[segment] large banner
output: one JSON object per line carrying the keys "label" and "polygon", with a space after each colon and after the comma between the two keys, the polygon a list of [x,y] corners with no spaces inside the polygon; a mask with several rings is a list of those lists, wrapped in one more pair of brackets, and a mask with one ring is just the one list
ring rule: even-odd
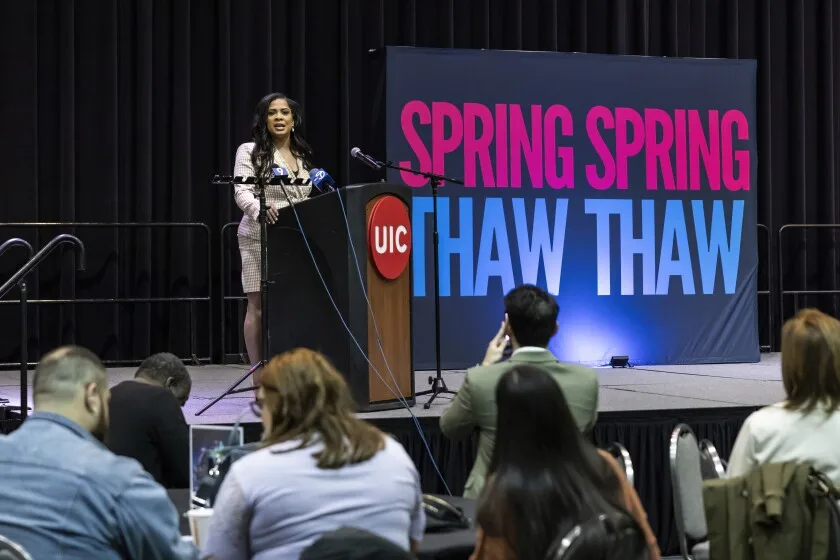
{"label": "large banner", "polygon": [[[632,364],[753,362],[759,360],[757,313],[756,127],[755,122],[756,65],[754,61],[676,59],[531,52],[388,48],[385,53],[387,159],[401,165],[463,179],[466,186],[447,184],[438,190],[442,348],[444,368],[469,367],[482,359],[487,344],[503,318],[503,294],[521,283],[536,283],[555,296],[560,306],[559,330],[550,347],[561,360],[602,366],[614,355],[628,355]],[[427,180],[405,172],[391,172],[388,180],[416,187],[412,213],[415,367],[431,368],[435,362],[431,190]]]}

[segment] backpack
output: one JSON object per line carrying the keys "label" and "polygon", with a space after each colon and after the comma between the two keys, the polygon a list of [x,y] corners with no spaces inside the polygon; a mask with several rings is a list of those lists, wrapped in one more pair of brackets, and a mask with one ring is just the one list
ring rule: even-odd
{"label": "backpack", "polygon": [[704,481],[703,496],[708,529],[711,558],[737,560],[840,560],[840,511],[837,505],[838,491],[827,477],[808,463],[785,462],[763,465],[750,473],[739,477]]}

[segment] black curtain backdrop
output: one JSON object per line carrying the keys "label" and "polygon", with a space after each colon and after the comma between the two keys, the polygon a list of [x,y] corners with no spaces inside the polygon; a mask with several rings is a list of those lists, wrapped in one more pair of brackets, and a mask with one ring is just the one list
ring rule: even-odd
{"label": "black curtain backdrop", "polygon": [[[84,343],[108,360],[133,360],[161,350],[200,357],[220,358],[221,336],[232,353],[238,346],[240,320],[235,303],[228,305],[228,326],[221,332],[220,280],[225,280],[228,295],[242,295],[238,277],[239,257],[230,230],[223,247],[219,233],[223,224],[240,218],[229,188],[211,186],[213,173],[231,171],[236,145],[249,139],[250,116],[258,98],[279,89],[304,104],[307,136],[316,149],[316,162],[346,184],[366,177],[349,159],[348,148],[365,142],[372,79],[368,50],[386,45],[570,51],[659,56],[756,58],[758,62],[759,171],[758,176],[759,220],[774,232],[785,223],[839,223],[837,193],[840,80],[840,5],[832,0],[123,0],[1,0],[0,5],[0,167],[0,222],[200,222],[209,227],[210,253],[204,229],[74,229],[88,246],[88,271],[75,275],[71,253],[50,256],[30,283],[34,298],[77,298],[212,297],[214,302],[42,305],[30,315],[32,357],[61,343]],[[833,229],[812,233],[792,232],[782,244],[784,289],[836,289],[838,261]],[[0,362],[18,360],[18,313],[15,305],[0,305]],[[760,287],[778,286],[778,247],[768,247],[762,234]],[[41,246],[62,228],[35,230],[3,227],[0,240],[22,234]],[[836,295],[800,296],[797,305],[818,305],[837,315]],[[0,278],[6,278],[24,256],[10,253],[0,259]],[[768,344],[769,297],[761,297],[762,344]],[[784,316],[793,312],[794,297],[785,298]],[[224,253],[230,274],[219,273]],[[780,324],[778,312],[773,312],[776,333]],[[779,307],[777,291],[770,309]]]}

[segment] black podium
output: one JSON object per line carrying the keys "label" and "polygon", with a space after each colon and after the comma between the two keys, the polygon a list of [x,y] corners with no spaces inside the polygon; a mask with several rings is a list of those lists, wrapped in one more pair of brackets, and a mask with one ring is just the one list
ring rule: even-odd
{"label": "black podium", "polygon": [[[378,272],[369,254],[368,227],[371,211],[380,199],[393,195],[403,203],[411,217],[411,189],[403,185],[373,183],[352,186],[317,196],[296,204],[297,219],[290,206],[280,210],[277,222],[267,228],[268,274],[268,345],[267,356],[273,356],[296,347],[305,347],[319,351],[327,356],[347,380],[360,411],[383,410],[402,406],[365,360],[363,351],[385,380],[413,405],[414,399],[411,276],[411,262],[397,278],[388,279]],[[360,283],[359,271],[373,311],[381,341],[381,350]],[[359,344],[354,343],[336,311],[336,306]],[[349,225],[349,238],[341,203],[344,207]],[[387,372],[382,349],[394,378]],[[323,278],[323,283],[313,262],[313,258]],[[359,262],[354,263],[353,246]]]}

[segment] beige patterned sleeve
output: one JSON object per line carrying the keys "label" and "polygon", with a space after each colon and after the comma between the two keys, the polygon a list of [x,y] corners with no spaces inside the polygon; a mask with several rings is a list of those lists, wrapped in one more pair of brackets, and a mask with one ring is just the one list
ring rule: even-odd
{"label": "beige patterned sleeve", "polygon": [[[251,184],[234,184],[234,196],[237,206],[252,219],[257,220],[259,212],[259,203],[256,196],[255,186]],[[245,176],[250,177],[254,176],[254,170],[251,161],[251,154],[254,144],[252,143],[244,143],[237,149],[234,166],[234,176]]]}

